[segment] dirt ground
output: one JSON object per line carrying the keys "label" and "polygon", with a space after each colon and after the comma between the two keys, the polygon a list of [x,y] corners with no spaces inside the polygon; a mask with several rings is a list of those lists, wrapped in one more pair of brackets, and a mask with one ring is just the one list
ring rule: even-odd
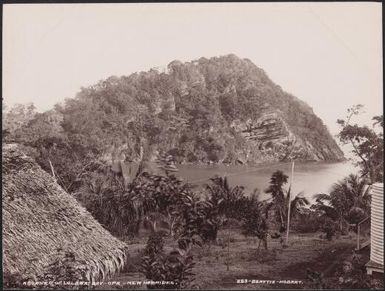
{"label": "dirt ground", "polygon": [[[218,243],[210,246],[196,247],[192,250],[195,263],[194,271],[195,275],[194,285],[200,289],[298,289],[305,288],[303,282],[306,277],[306,272],[308,268],[315,271],[324,273],[325,277],[334,273],[337,266],[342,260],[352,253],[355,246],[355,234],[351,234],[334,239],[330,241],[320,238],[320,233],[305,234],[291,233],[289,241],[289,247],[283,248],[279,240],[269,238],[267,251],[261,246],[258,251],[258,240],[244,237],[236,228],[229,230],[222,230],[218,235]],[[132,285],[136,281],[146,281],[145,277],[138,270],[141,258],[141,252],[145,246],[147,236],[143,236],[130,242],[130,256],[125,270],[111,279],[109,284],[100,287],[104,289],[147,289],[142,285]],[[230,243],[229,250],[224,242],[226,237],[230,237]],[[166,250],[171,250],[173,246],[166,242]],[[113,281],[120,282],[119,285],[114,285]]]}

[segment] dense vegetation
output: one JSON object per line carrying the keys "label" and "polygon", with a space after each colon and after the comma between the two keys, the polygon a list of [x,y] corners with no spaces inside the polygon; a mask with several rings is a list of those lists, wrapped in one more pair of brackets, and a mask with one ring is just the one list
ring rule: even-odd
{"label": "dense vegetation", "polygon": [[[139,229],[144,228],[150,231],[141,266],[141,272],[150,280],[169,280],[176,283],[168,288],[188,288],[192,285],[194,260],[190,249],[218,244],[217,233],[234,222],[243,235],[255,237],[268,250],[267,238],[280,239],[288,227],[300,232],[324,232],[327,239],[331,240],[337,232],[348,232],[349,225],[358,223],[370,214],[370,202],[364,184],[383,180],[383,137],[373,129],[351,124],[351,117],[358,113],[359,108],[354,107],[345,121],[338,121],[342,128],[339,137],[342,142],[352,143],[362,171],[361,177],[352,175],[334,185],[329,193],[318,194],[316,203],[309,208],[307,199],[285,188],[289,177],[279,170],[273,173],[265,193],[270,194],[270,199],[263,201],[258,200],[258,190],[246,194],[242,186],[231,186],[225,177],[213,177],[203,190],[198,191],[172,174],[179,162],[221,162],[234,163],[240,160],[251,162],[282,160],[287,158],[336,160],[342,158],[342,153],[319,118],[315,116],[311,108],[273,83],[264,72],[249,61],[230,55],[221,58],[201,59],[189,63],[173,62],[169,64],[167,73],[154,70],[133,74],[127,77],[111,77],[79,92],[77,96],[47,112],[37,114],[33,105],[15,106],[4,115],[3,142],[18,142],[29,155],[33,156],[42,168],[51,174],[64,189],[75,196],[105,228],[117,236],[128,240],[138,235]],[[272,112],[277,115],[289,134],[264,131],[263,141],[247,140],[240,130]],[[116,159],[138,165],[128,179],[121,172],[114,170]],[[174,250],[168,253],[163,248],[165,237],[173,242]],[[151,171],[147,162],[156,161],[159,172]],[[382,117],[374,117],[375,121],[383,126]],[[291,215],[291,225],[287,225],[289,207]],[[294,136],[296,148],[287,136]],[[229,250],[231,240],[230,236],[225,244]],[[276,155],[285,146],[283,153]]]}
{"label": "dense vegetation", "polygon": [[[166,72],[160,72],[154,69],[121,77],[111,77],[87,88],[82,88],[75,98],[67,100],[50,111],[40,114],[33,114],[33,106],[12,108],[6,115],[5,133],[12,133],[9,138],[15,141],[27,143],[43,150],[39,142],[42,138],[51,140],[60,145],[58,149],[48,148],[45,142],[44,150],[54,155],[56,150],[74,152],[82,158],[87,154],[102,155],[113,144],[120,146],[126,145],[124,152],[127,159],[137,159],[140,146],[145,146],[151,153],[155,150],[172,155],[177,162],[255,162],[285,159],[287,154],[276,156],[273,151],[293,151],[292,142],[303,152],[296,158],[333,160],[342,158],[342,153],[320,119],[316,117],[310,107],[295,97],[285,92],[270,80],[264,71],[246,59],[241,59],[233,55],[223,57],[207,59],[203,58],[196,61],[185,63],[174,61],[169,64]],[[242,131],[262,117],[274,112],[291,133],[278,132],[280,128],[270,128],[267,124],[263,130],[264,136],[254,141],[246,140]]]}
{"label": "dense vegetation", "polygon": [[339,138],[342,143],[351,145],[353,149],[352,152],[356,158],[356,164],[360,167],[362,176],[365,177],[369,184],[377,182],[383,182],[383,152],[384,148],[383,135],[383,115],[379,116],[375,116],[372,118],[373,122],[372,127],[365,125],[364,126],[353,123],[353,118],[361,113],[364,105],[359,104],[353,106],[347,110],[347,115],[344,120],[340,119],[336,122],[341,126],[341,130],[339,134]]}

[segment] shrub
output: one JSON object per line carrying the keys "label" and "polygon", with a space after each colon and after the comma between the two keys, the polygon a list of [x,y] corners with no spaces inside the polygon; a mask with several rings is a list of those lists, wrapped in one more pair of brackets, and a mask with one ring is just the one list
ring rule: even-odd
{"label": "shrub", "polygon": [[322,229],[324,222],[324,218],[320,216],[317,212],[309,210],[298,215],[298,216],[293,223],[293,228],[297,231],[301,233],[313,233],[318,231]]}
{"label": "shrub", "polygon": [[244,191],[244,187],[240,186],[231,187],[226,177],[221,177],[217,176],[210,179],[210,184],[206,184],[206,189],[210,195],[209,202],[218,209],[218,214],[224,216],[227,218],[232,218],[239,219],[243,206]]}
{"label": "shrub", "polygon": [[331,280],[330,284],[334,287],[334,286],[340,289],[371,289],[371,283],[370,276],[367,275],[365,267],[365,264],[359,255],[353,254],[346,259],[342,263],[337,270],[335,276],[335,280]]}
{"label": "shrub", "polygon": [[338,267],[335,273],[331,277],[325,278],[322,273],[318,273],[311,270],[307,270],[307,279],[304,286],[308,289],[333,289],[337,290],[352,289],[383,289],[383,280],[376,281],[369,276],[366,272],[365,266],[365,262],[358,254],[353,254],[344,260]]}
{"label": "shrub", "polygon": [[333,220],[329,219],[326,219],[322,226],[322,232],[324,232],[327,240],[331,241],[333,237],[334,236],[335,236],[337,229],[336,224]]}
{"label": "shrub", "polygon": [[160,254],[163,254],[164,242],[163,237],[165,236],[161,233],[156,232],[156,233],[151,234],[148,240],[144,251],[144,255],[149,257],[152,258]]}
{"label": "shrub", "polygon": [[147,279],[154,281],[167,281],[173,283],[164,285],[160,284],[154,284],[146,285],[150,289],[184,289],[189,287],[189,285],[193,280],[193,276],[192,269],[194,265],[193,257],[182,251],[177,249],[172,251],[167,255],[164,253],[163,246],[164,245],[163,236],[156,233],[153,233],[149,238],[144,252],[145,254],[142,260],[141,268],[141,272],[145,275]]}
{"label": "shrub", "polygon": [[305,287],[309,289],[327,289],[326,283],[324,277],[322,273],[319,273],[310,269],[307,269],[306,272],[306,276]]}
{"label": "shrub", "polygon": [[354,224],[356,224],[360,222],[367,217],[367,215],[363,209],[358,207],[354,207],[349,210],[349,211],[347,219],[349,223]]}
{"label": "shrub", "polygon": [[250,197],[245,197],[242,199],[243,203],[242,220],[242,226],[241,224],[242,233],[246,236],[255,236],[259,238],[263,243],[265,249],[267,249],[267,239],[269,228],[267,218],[267,214],[268,208],[266,204],[262,202],[258,201],[257,196],[253,195]]}

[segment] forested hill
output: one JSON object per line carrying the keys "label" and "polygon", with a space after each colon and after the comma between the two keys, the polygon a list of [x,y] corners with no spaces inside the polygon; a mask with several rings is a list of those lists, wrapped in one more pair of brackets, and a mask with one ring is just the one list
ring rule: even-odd
{"label": "forested hill", "polygon": [[[64,135],[69,143],[90,147],[94,153],[103,154],[113,147],[119,147],[128,161],[137,158],[141,145],[149,152],[150,159],[154,152],[171,154],[177,162],[184,163],[192,162],[237,163],[254,163],[295,159],[306,160],[343,160],[343,154],[323,123],[306,103],[287,93],[269,79],[265,72],[247,59],[241,59],[234,55],[222,56],[183,63],[179,61],[172,61],[164,71],[152,70],[121,77],[111,77],[93,86],[81,89],[75,98],[66,100],[64,104],[51,111],[40,115],[29,123],[27,131],[33,132],[34,125],[44,128],[44,123],[51,122],[53,126],[49,130],[51,136]],[[38,136],[35,131],[29,138],[33,140]]]}

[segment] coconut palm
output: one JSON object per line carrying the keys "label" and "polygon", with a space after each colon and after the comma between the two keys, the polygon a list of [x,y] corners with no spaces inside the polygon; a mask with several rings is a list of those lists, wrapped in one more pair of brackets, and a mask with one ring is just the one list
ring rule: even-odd
{"label": "coconut palm", "polygon": [[253,236],[258,238],[259,240],[257,251],[257,253],[262,242],[264,247],[267,250],[267,239],[269,230],[268,221],[268,213],[270,208],[272,204],[265,201],[262,201],[259,199],[260,193],[258,189],[256,189],[247,197],[243,197],[242,202],[243,202],[242,217],[242,233],[247,236]]}
{"label": "coconut palm", "polygon": [[[302,192],[295,195],[293,200],[290,199],[291,195],[291,189],[286,191],[283,187],[287,182],[288,176],[278,169],[277,171],[273,173],[271,178],[269,187],[264,191],[267,193],[272,195],[271,207],[274,211],[277,218],[281,226],[279,231],[283,232],[286,228],[285,223],[287,220],[288,207],[290,203],[291,218],[297,215],[301,210],[304,206],[309,205],[309,201],[304,197]],[[289,199],[292,201],[289,203]]]}
{"label": "coconut palm", "polygon": [[[303,191],[300,192],[294,195],[294,199],[291,199],[290,204],[290,218],[292,218],[296,216],[301,213],[304,208],[305,207],[310,204],[309,200],[305,197],[302,195],[304,194]],[[291,189],[289,189],[286,193],[286,201],[285,205],[288,205],[289,203],[289,197],[291,196],[290,193]]]}
{"label": "coconut palm", "polygon": [[210,179],[211,184],[206,185],[206,188],[210,194],[210,198],[209,201],[218,207],[220,214],[225,216],[228,218],[238,218],[241,210],[241,205],[240,203],[243,196],[244,198],[244,187],[238,186],[231,187],[228,182],[227,177],[218,177],[218,176]]}
{"label": "coconut palm", "polygon": [[315,195],[316,200],[315,209],[323,211],[324,215],[338,222],[341,231],[343,228],[343,224],[350,223],[357,223],[370,214],[370,195],[364,179],[360,179],[357,175],[352,174],[334,184],[331,189],[330,194],[325,194],[323,193]]}

